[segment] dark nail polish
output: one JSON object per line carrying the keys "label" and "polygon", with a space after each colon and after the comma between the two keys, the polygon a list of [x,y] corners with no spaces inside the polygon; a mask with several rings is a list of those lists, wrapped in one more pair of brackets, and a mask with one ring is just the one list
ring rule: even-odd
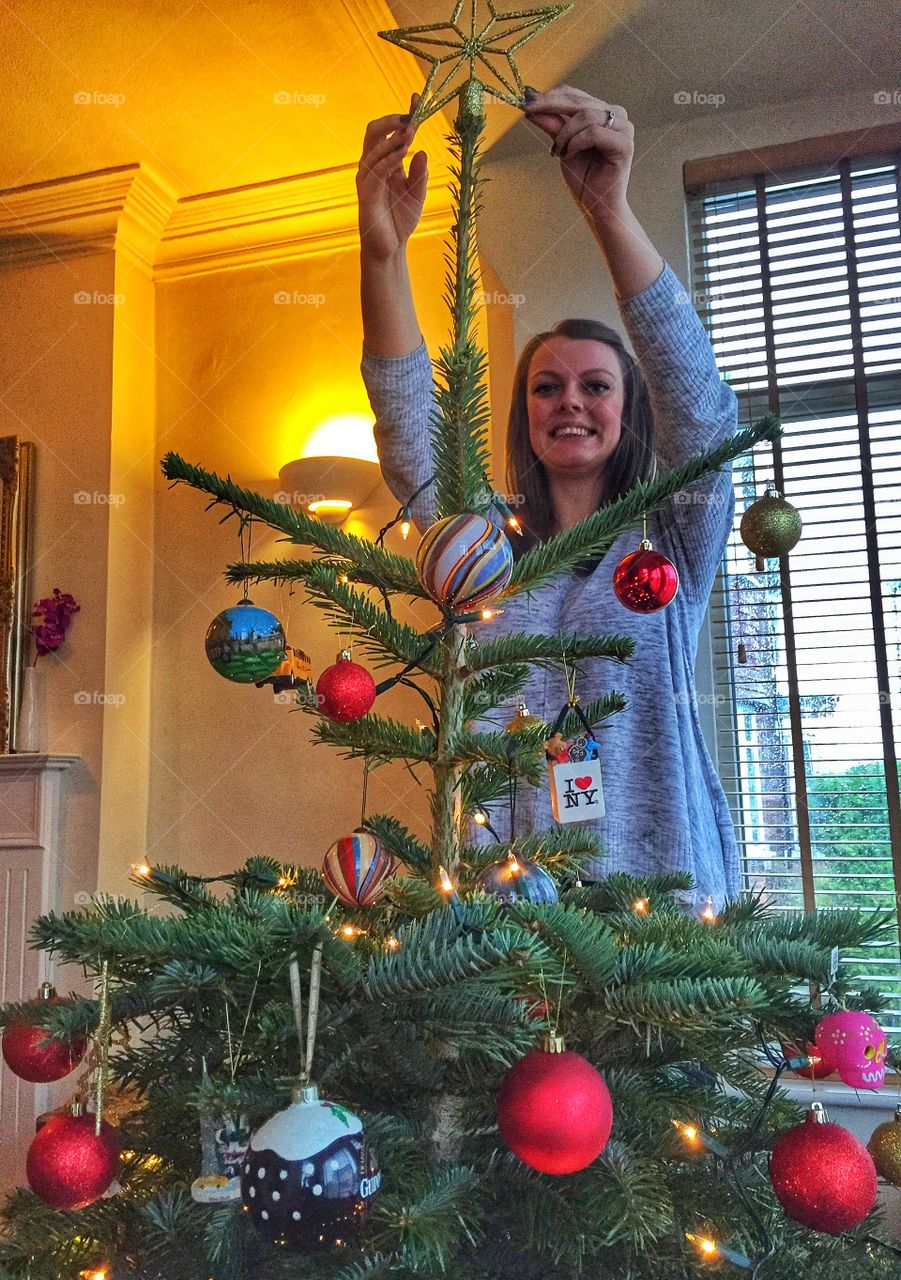
{"label": "dark nail polish", "polygon": [[555,158],[558,154],[557,145],[558,144],[554,143],[551,148],[550,155]]}
{"label": "dark nail polish", "polygon": [[405,114],[399,116],[399,120],[402,125],[407,125],[411,123],[412,119],[412,114]]}
{"label": "dark nail polish", "polygon": [[532,104],[538,94],[537,90],[530,86],[526,86],[523,95],[523,103],[527,106]]}

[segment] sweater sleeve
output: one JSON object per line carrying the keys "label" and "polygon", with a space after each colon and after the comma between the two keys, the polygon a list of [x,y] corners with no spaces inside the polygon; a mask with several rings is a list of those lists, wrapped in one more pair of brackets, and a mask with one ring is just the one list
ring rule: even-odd
{"label": "sweater sleeve", "polygon": [[[401,504],[405,504],[415,492],[434,475],[431,424],[435,403],[431,362],[424,342],[409,355],[397,358],[379,357],[364,352],[361,371],[375,418],[374,433],[382,474],[388,487]],[[413,520],[421,532],[435,520],[435,486],[428,485],[412,505]]]}
{"label": "sweater sleeve", "polygon": [[[738,429],[735,392],[721,379],[708,337],[685,289],[668,265],[657,280],[643,292],[620,304],[622,318],[647,384],[654,416],[656,453],[663,470],[669,470],[722,441]],[[691,486],[658,513],[657,522],[665,538],[672,542],[684,588],[705,601],[731,530],[735,507],[730,467]]]}

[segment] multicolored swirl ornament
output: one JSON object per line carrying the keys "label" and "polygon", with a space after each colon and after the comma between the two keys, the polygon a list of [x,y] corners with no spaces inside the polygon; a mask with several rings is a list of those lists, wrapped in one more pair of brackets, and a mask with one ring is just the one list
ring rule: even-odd
{"label": "multicolored swirl ornament", "polygon": [[417,552],[416,563],[421,582],[434,601],[448,608],[472,610],[494,602],[509,583],[513,569],[513,552],[506,534],[482,515],[464,513],[444,518],[434,523],[423,536]]}
{"label": "multicolored swirl ornament", "polygon": [[352,907],[369,907],[379,900],[386,887],[386,882],[395,869],[395,858],[374,835],[364,829],[357,829],[350,835],[338,839],[326,853],[322,869],[323,880],[328,888],[346,905]]}
{"label": "multicolored swirl ornament", "polygon": [[659,611],[671,603],[679,590],[679,574],[674,564],[662,553],[654,551],[649,539],[643,538],[637,551],[624,557],[617,566],[613,575],[613,589],[618,600],[628,609],[637,613],[647,614]]}
{"label": "multicolored swirl ornament", "polygon": [[251,1139],[241,1174],[242,1199],[257,1232],[268,1242],[290,1249],[311,1249],[332,1246],[357,1233],[381,1182],[380,1170],[357,1116],[338,1104],[320,1100],[316,1086],[297,1085],[292,1103],[265,1122]]}

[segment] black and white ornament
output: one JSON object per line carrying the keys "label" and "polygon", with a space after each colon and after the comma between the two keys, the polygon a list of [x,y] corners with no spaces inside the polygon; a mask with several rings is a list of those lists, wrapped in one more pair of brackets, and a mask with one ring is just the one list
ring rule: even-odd
{"label": "black and white ornament", "polygon": [[339,1245],[353,1236],[360,1227],[382,1178],[359,1117],[337,1103],[320,1100],[316,1086],[296,1086],[292,1103],[265,1122],[253,1136],[241,1171],[242,1200],[259,1235],[269,1242],[292,1250]]}

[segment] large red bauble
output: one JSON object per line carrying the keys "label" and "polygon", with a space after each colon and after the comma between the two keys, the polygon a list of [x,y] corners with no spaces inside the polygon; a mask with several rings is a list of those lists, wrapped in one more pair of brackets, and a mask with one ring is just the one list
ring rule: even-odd
{"label": "large red bauble", "polygon": [[[17,1076],[31,1083],[49,1083],[65,1077],[82,1061],[87,1048],[87,1040],[81,1036],[65,1040],[48,1040],[49,1030],[24,1022],[10,1023],[3,1031],[2,1046],[3,1057],[9,1067]],[[35,1006],[48,1002],[61,1003],[56,996],[42,996],[35,1002]]]}
{"label": "large red bauble", "polygon": [[512,1066],[503,1080],[498,1097],[497,1112],[500,1131],[506,1143],[519,1159],[540,1172],[557,1175],[574,1173],[587,1167],[602,1151],[610,1135],[613,1119],[611,1098],[603,1078],[587,1060],[573,1051],[551,1052],[536,1048]]}
{"label": "large red bauble", "polygon": [[359,719],[371,709],[376,696],[375,683],[369,671],[340,654],[337,661],[322,673],[317,683],[316,692],[320,708],[325,716],[340,722],[349,722]]}
{"label": "large red bauble", "polygon": [[861,1142],[845,1128],[836,1124],[819,1122],[812,1111],[805,1121],[782,1134],[775,1143],[770,1161],[770,1178],[776,1195],[788,1215],[805,1226],[831,1234],[838,1234],[861,1223],[875,1206],[877,1192],[876,1170],[871,1156]]}
{"label": "large red bauble", "polygon": [[653,613],[665,607],[676,597],[679,586],[679,575],[673,563],[664,555],[643,544],[638,551],[625,556],[614,570],[613,579],[614,592],[621,603],[633,612],[642,613]]}
{"label": "large red bauble", "polygon": [[57,1115],[41,1128],[29,1146],[26,1166],[27,1178],[32,1191],[51,1207],[66,1211],[81,1209],[94,1202],[108,1189],[116,1174],[119,1162],[119,1141],[115,1130],[104,1121],[99,1136],[95,1134],[95,1115],[86,1113],[81,1115]]}

